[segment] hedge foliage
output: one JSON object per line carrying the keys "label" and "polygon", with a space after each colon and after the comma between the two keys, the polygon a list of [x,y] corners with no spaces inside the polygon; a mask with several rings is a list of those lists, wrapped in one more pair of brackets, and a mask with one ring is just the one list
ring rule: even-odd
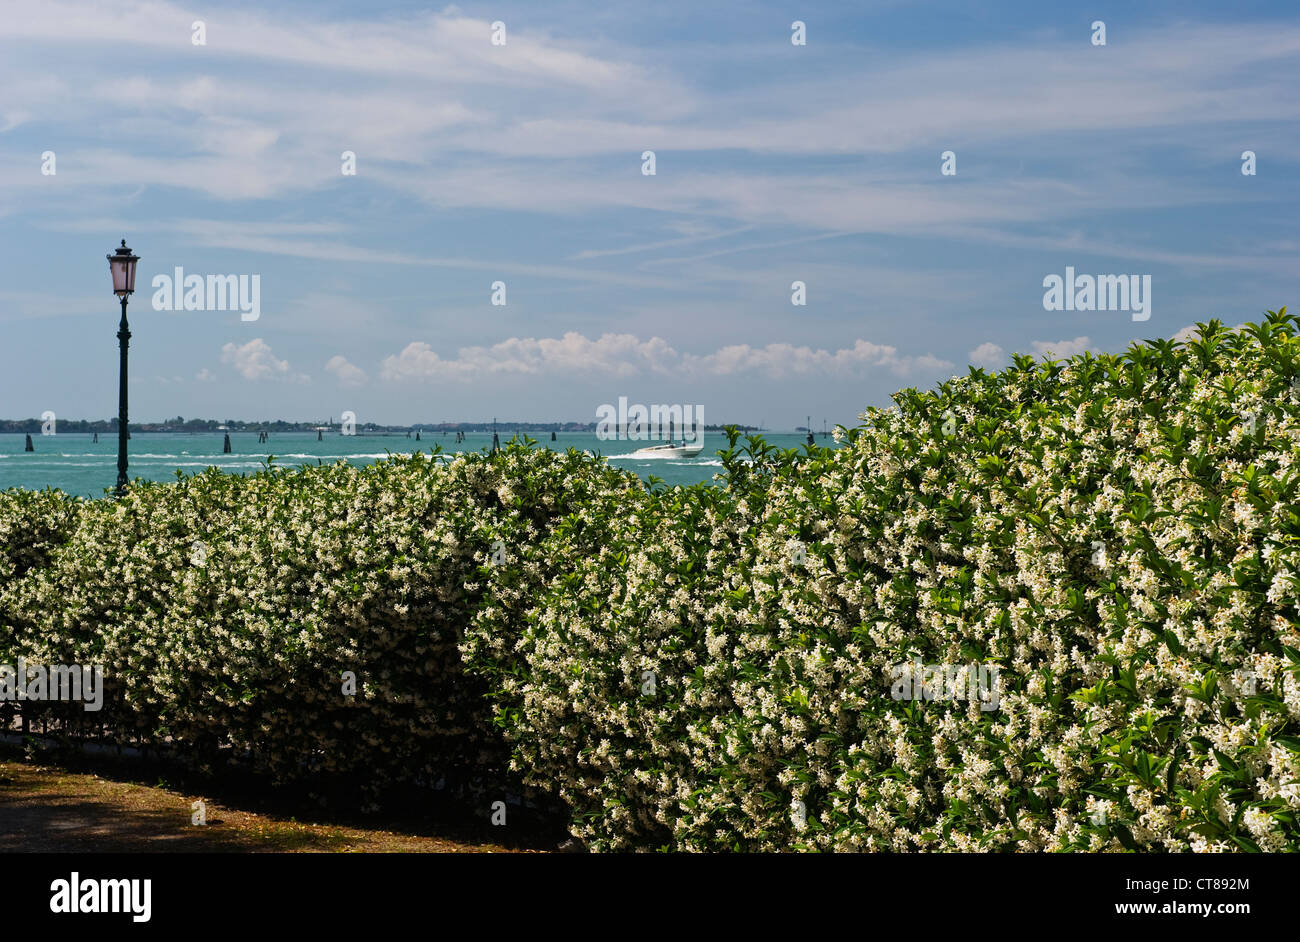
{"label": "hedge foliage", "polygon": [[[169,747],[205,766],[240,760],[285,782],[320,774],[363,775],[377,784],[488,774],[505,763],[481,683],[463,674],[457,644],[481,599],[481,575],[496,543],[520,545],[539,539],[555,517],[567,515],[599,488],[640,489],[636,481],[580,456],[514,447],[493,461],[479,457],[448,462],[426,455],[395,458],[360,469],[345,464],[235,476],[213,470],[168,484],[135,483],[123,500],[79,501],[53,493],[3,492],[0,529],[29,534],[6,552],[22,562],[42,553],[46,562],[7,582],[0,598],[0,663],[102,664],[109,696],[102,713],[122,740]],[[345,695],[345,671],[355,676],[355,695]],[[50,550],[51,532],[65,540]]]}
{"label": "hedge foliage", "polygon": [[[571,808],[573,833],[595,849],[784,850],[1300,850],[1300,510],[1300,330],[1285,309],[1232,332],[1211,321],[1194,340],[1137,343],[1123,353],[1042,362],[1023,356],[998,374],[975,369],[930,391],[902,390],[889,410],[869,409],[838,447],[782,451],[732,438],[718,486],[648,487],[597,458],[513,444],[498,455],[398,458],[357,470],[346,465],[235,477],[210,472],[166,485],[137,485],[124,501],[84,501],[12,491],[1,494],[0,656],[101,663],[115,683],[111,708],[121,730],[178,744],[208,762],[234,750],[287,779],[322,770],[398,780],[504,769]],[[900,663],[996,667],[996,705],[959,699],[894,698]],[[341,672],[355,670],[361,689],[352,701],[338,694]]]}

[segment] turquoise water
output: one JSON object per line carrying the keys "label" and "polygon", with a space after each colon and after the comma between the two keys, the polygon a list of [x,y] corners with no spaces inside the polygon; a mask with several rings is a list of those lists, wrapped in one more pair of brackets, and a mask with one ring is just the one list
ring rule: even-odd
{"label": "turquoise water", "polygon": [[[467,433],[465,442],[456,444],[454,434],[423,434],[420,442],[401,433],[345,436],[327,431],[318,443],[315,432],[271,433],[269,442],[259,444],[257,432],[231,432],[232,454],[223,454],[223,433],[133,433],[129,446],[129,479],[174,480],[177,469],[189,475],[213,466],[232,473],[255,473],[271,455],[278,467],[342,460],[361,465],[386,458],[389,454],[431,450],[437,444],[445,454],[491,448],[492,433]],[[93,443],[91,434],[59,434],[49,436],[33,434],[34,453],[24,453],[24,434],[0,434],[0,489],[14,487],[37,489],[52,487],[77,496],[100,497],[116,483],[117,437],[113,434],[101,434],[99,443]],[[644,479],[652,475],[674,485],[710,481],[722,468],[716,452],[727,445],[723,433],[704,433],[705,450],[695,458],[631,459],[628,455],[651,442],[601,441],[594,433],[557,433],[557,441],[550,442],[550,432],[534,435],[541,447],[599,452],[613,464],[633,471]],[[796,448],[806,441],[804,433],[761,433],[764,440],[779,448]],[[833,446],[834,439],[817,434],[818,445]],[[514,432],[501,432],[500,439],[504,445]]]}

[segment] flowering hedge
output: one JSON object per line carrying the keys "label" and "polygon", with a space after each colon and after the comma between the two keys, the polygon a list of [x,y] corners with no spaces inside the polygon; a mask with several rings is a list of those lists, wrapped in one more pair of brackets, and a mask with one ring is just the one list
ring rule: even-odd
{"label": "flowering hedge", "polygon": [[[457,642],[481,596],[480,577],[499,544],[506,559],[594,488],[641,489],[635,480],[575,455],[512,447],[493,460],[478,456],[446,462],[417,454],[357,469],[344,464],[235,477],[214,470],[170,484],[136,483],[122,501],[47,501],[39,506],[20,492],[7,492],[4,510],[50,530],[74,507],[80,522],[53,551],[45,540],[27,540],[45,553],[46,566],[34,566],[6,589],[0,659],[102,665],[109,699],[102,714],[120,738],[169,747],[205,765],[242,759],[286,782],[319,773],[360,774],[375,784],[489,774],[504,763],[481,684],[461,671]],[[355,694],[345,690],[345,671],[355,676]]]}
{"label": "flowering hedge", "polygon": [[[512,446],[497,455],[397,458],[358,470],[345,465],[235,477],[211,472],[167,485],[137,485],[124,501],[77,502],[51,494],[1,494],[0,662],[17,655],[104,664],[118,733],[171,743],[204,762],[235,753],[287,779],[322,771],[392,781],[511,771],[572,809],[571,831],[596,849],[788,850],[1300,850],[1300,514],[1296,511],[1300,433],[1300,330],[1285,310],[1233,332],[1212,321],[1194,341],[1137,343],[1124,353],[1038,363],[1024,356],[996,375],[974,370],[929,392],[902,390],[889,410],[868,410],[838,448],[782,452],[757,441],[727,450],[719,486],[651,487],[593,457]],[[993,700],[953,699],[920,678],[901,699],[897,681],[911,665],[978,665],[998,680]],[[352,670],[359,681],[355,698],[340,695],[340,675]]]}
{"label": "flowering hedge", "polygon": [[[995,376],[976,370],[931,392],[902,391],[893,410],[869,410],[841,449],[796,458],[763,450],[752,465],[728,457],[729,488],[663,489],[649,505],[592,507],[598,526],[553,530],[535,559],[570,559],[575,569],[550,581],[513,638],[490,590],[465,645],[471,669],[492,679],[497,715],[527,781],[557,790],[574,810],[574,832],[604,848],[897,850],[1295,850],[1300,842],[1300,650],[1295,456],[1300,452],[1300,337],[1285,310],[1237,333],[1212,322],[1195,342],[1136,344],[1125,353],[1037,364],[1025,356]],[[998,710],[970,700],[895,700],[891,687],[896,665],[916,658],[927,664],[986,664],[999,668]]]}

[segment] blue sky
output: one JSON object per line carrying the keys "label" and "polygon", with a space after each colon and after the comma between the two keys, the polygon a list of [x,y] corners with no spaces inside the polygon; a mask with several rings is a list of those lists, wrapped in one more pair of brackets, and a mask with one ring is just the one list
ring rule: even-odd
{"label": "blue sky", "polygon": [[[707,419],[791,428],[808,415],[846,424],[902,386],[928,387],[976,363],[997,367],[1012,352],[1114,350],[1215,317],[1234,325],[1284,304],[1296,307],[1300,174],[1300,18],[1294,3],[842,3],[504,3],[433,6],[408,2],[211,4],[83,0],[5,1],[0,42],[0,417],[106,418],[116,413],[116,308],[104,257],[124,236],[142,258],[131,314],[131,419],[184,417],[322,419],[352,409],[362,423],[489,419],[594,421],[599,403],[700,403]],[[1135,323],[1126,311],[1045,311],[1043,278],[1066,271],[1151,275],[1151,319]],[[261,276],[261,317],[244,322],[237,311],[153,311],[151,279],[179,265],[189,274]],[[807,45],[791,45],[792,21],[805,22]],[[941,152],[956,153],[956,175],[941,175]],[[656,175],[642,175],[642,151],[656,152]],[[806,283],[807,305],[791,304],[793,281]],[[506,305],[491,305],[492,282],[506,283]],[[342,151],[356,153],[356,175],[341,173]],[[1244,150],[1256,152],[1256,175],[1241,174]],[[491,44],[492,22],[506,24],[506,45]],[[1093,20],[1106,23],[1106,46],[1093,45]],[[192,44],[193,21],[204,21],[207,45]],[[44,152],[55,152],[56,174],[42,174]]]}

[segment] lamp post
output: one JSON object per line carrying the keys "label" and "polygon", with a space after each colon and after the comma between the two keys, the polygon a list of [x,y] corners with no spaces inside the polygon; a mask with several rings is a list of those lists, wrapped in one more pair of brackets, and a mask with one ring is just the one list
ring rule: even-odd
{"label": "lamp post", "polygon": [[114,254],[108,256],[113,282],[113,293],[119,297],[121,305],[121,318],[117,335],[120,345],[118,474],[117,479],[116,496],[121,497],[125,495],[127,484],[128,401],[127,380],[127,365],[130,334],[127,318],[127,307],[129,296],[133,293],[138,257],[134,255],[123,239]]}

